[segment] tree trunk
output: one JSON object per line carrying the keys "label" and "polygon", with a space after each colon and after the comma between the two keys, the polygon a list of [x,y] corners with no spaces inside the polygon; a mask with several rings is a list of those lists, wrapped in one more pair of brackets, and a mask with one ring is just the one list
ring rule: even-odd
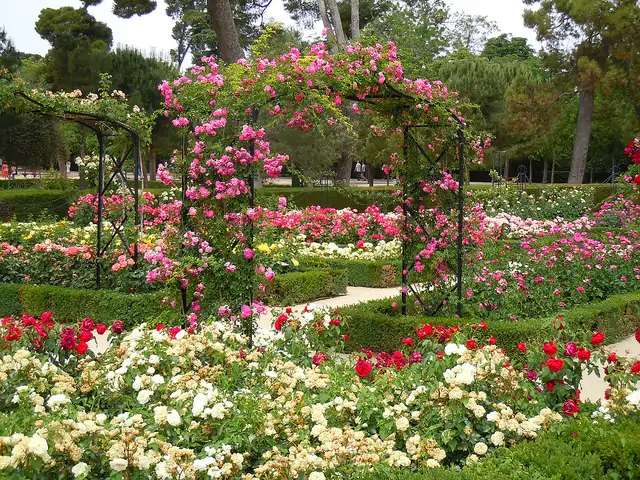
{"label": "tree trunk", "polygon": [[543,175],[542,182],[543,184],[547,184],[548,182],[548,159],[546,158],[544,159],[543,168]]}
{"label": "tree trunk", "polygon": [[373,187],[374,183],[374,177],[373,170],[371,166],[372,165],[367,165],[366,176],[368,181],[368,185],[371,187]]}
{"label": "tree trunk", "polygon": [[149,171],[150,181],[155,181],[156,179],[157,164],[155,147],[152,145],[150,146],[149,167]]}
{"label": "tree trunk", "polygon": [[343,151],[341,154],[336,170],[336,183],[345,186],[350,186],[350,181],[352,166],[352,157],[348,153]]}
{"label": "tree trunk", "polygon": [[67,156],[64,151],[59,151],[57,155],[58,166],[59,172],[60,177],[66,179],[67,177],[67,170],[66,168]]}
{"label": "tree trunk", "polygon": [[327,0],[327,2],[329,9],[331,21],[334,28],[337,41],[338,45],[341,46],[346,44],[346,38],[343,29],[340,15],[336,0]]}
{"label": "tree trunk", "polygon": [[351,0],[351,40],[354,42],[358,40],[360,32],[359,17],[359,0]]}
{"label": "tree trunk", "polygon": [[568,182],[570,184],[582,184],[584,176],[591,132],[595,97],[595,89],[591,88],[584,88],[581,81],[581,90],[579,98],[579,107],[572,159]]}
{"label": "tree trunk", "polygon": [[327,39],[329,44],[330,50],[334,54],[338,52],[338,48],[335,40],[335,36],[327,13],[327,8],[324,0],[317,0],[319,10],[321,19],[323,24],[323,28],[327,31]]}
{"label": "tree trunk", "polygon": [[555,158],[552,162],[551,177],[551,182],[552,186],[554,184],[555,176]]}
{"label": "tree trunk", "polygon": [[213,29],[218,39],[220,52],[220,58],[227,63],[235,63],[238,59],[245,58],[244,52],[240,44],[238,35],[234,21],[233,13],[230,4],[229,0],[207,0],[207,7]]}
{"label": "tree trunk", "polygon": [[532,183],[533,183],[533,162],[531,158],[529,160],[529,182]]}

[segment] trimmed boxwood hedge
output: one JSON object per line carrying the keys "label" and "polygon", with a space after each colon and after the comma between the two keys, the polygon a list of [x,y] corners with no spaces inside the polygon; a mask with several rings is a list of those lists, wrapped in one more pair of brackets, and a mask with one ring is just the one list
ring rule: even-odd
{"label": "trimmed boxwood hedge", "polygon": [[[446,326],[471,324],[479,322],[480,318],[431,317],[412,315],[404,317],[400,315],[400,307],[394,309],[391,304],[394,300],[400,305],[400,298],[361,303],[362,304],[341,309],[342,314],[350,318],[347,324],[348,342],[346,347],[353,351],[363,348],[370,348],[377,351],[394,351],[401,345],[401,339],[415,334],[415,328],[427,322]],[[626,338],[640,327],[640,291],[611,297],[605,300],[561,312],[565,324],[570,328],[603,331],[607,336],[607,342],[612,343]],[[508,353],[517,355],[516,345],[521,341],[541,340],[547,338],[553,329],[554,316],[521,320],[517,322],[503,321],[494,321],[489,323],[489,332]]]}
{"label": "trimmed boxwood hedge", "polygon": [[305,268],[318,268],[343,269],[347,271],[348,277],[348,285],[360,287],[383,288],[391,287],[400,285],[401,281],[401,265],[400,261],[372,261],[310,257],[304,257],[300,259],[301,266]]}
{"label": "trimmed boxwood hedge", "polygon": [[0,190],[0,221],[8,221],[15,217],[18,221],[25,221],[32,217],[39,217],[46,213],[58,218],[66,217],[70,205],[72,204],[76,194],[69,191],[60,190],[28,189],[23,190]]}
{"label": "trimmed boxwood hedge", "polygon": [[160,302],[167,292],[159,292],[140,294],[129,294],[104,290],[83,290],[52,286],[19,285],[13,284],[0,284],[0,316],[17,315],[26,312],[32,315],[39,315],[46,311],[51,311],[56,321],[62,323],[73,323],[85,317],[93,318],[96,322],[109,323],[116,319],[125,320],[128,325],[135,325],[157,317],[167,311]]}
{"label": "trimmed boxwood hedge", "polygon": [[287,306],[304,303],[323,298],[346,294],[348,279],[346,270],[319,269],[278,275],[266,286],[263,297],[267,304]]}

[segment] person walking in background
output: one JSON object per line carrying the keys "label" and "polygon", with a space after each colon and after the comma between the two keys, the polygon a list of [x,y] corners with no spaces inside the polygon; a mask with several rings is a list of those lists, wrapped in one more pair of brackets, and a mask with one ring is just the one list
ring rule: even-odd
{"label": "person walking in background", "polygon": [[14,165],[11,169],[11,174],[10,178],[13,180],[15,180],[17,176],[17,167],[15,166]]}
{"label": "person walking in background", "polygon": [[9,167],[7,163],[3,161],[2,160],[1,171],[0,169],[0,174],[3,179],[9,179]]}
{"label": "person walking in background", "polygon": [[362,167],[360,161],[358,160],[355,166],[355,171],[356,179],[358,180],[362,179],[361,178]]}
{"label": "person walking in background", "polygon": [[364,161],[362,162],[361,171],[362,175],[362,179],[366,179],[366,164]]}

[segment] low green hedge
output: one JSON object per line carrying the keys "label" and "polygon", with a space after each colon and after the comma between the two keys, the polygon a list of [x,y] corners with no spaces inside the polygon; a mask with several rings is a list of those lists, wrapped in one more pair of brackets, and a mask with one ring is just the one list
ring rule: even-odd
{"label": "low green hedge", "polygon": [[8,221],[14,218],[19,221],[25,221],[30,218],[35,218],[40,217],[46,214],[59,218],[63,218],[67,216],[68,209],[75,199],[75,194],[69,191],[61,190],[27,189],[22,190],[0,190],[0,220],[4,221]]}
{"label": "low green hedge", "polygon": [[286,306],[304,303],[323,298],[346,294],[348,282],[348,276],[346,270],[318,269],[314,270],[277,275],[266,287],[263,297],[266,302],[271,305],[282,305]]}
{"label": "low green hedge", "polygon": [[[444,326],[473,324],[478,322],[480,318],[429,317],[413,314],[405,317],[401,315],[400,298],[367,302],[342,309],[342,314],[351,318],[346,326],[349,337],[347,347],[354,351],[364,348],[370,348],[377,351],[392,351],[399,348],[401,339],[415,334],[415,328],[426,323],[439,324]],[[602,301],[560,312],[566,325],[571,328],[605,332],[608,343],[617,342],[627,337],[640,328],[640,291],[626,294],[614,296]],[[517,322],[497,321],[489,322],[489,332],[510,355],[517,355],[516,347],[519,342],[547,339],[553,328],[554,317],[524,319]],[[398,302],[397,308],[392,307],[392,301]]]}
{"label": "low green hedge", "polygon": [[370,261],[346,259],[323,258],[313,257],[304,257],[300,259],[301,266],[313,269],[321,268],[338,269],[342,269],[347,271],[349,286],[380,288],[386,288],[400,285],[401,279],[401,261]]}
{"label": "low green hedge", "polygon": [[364,472],[352,476],[352,480],[470,480],[483,479],[506,480],[572,480],[627,479],[631,480],[640,478],[640,423],[629,420],[625,420],[615,424],[593,424],[589,418],[577,418],[549,431],[543,431],[538,438],[532,441],[525,441],[509,448],[503,447],[476,463],[468,465],[460,469],[455,468],[421,469],[417,472],[389,467],[383,464],[377,465],[374,472]]}
{"label": "low green hedge", "polygon": [[162,315],[167,309],[160,303],[167,292],[157,292],[145,294],[128,294],[103,290],[84,290],[50,286],[19,285],[11,284],[0,284],[0,316],[17,315],[26,312],[32,315],[39,315],[46,311],[51,311],[56,321],[62,323],[72,323],[87,317],[92,318],[97,322],[108,323],[118,319],[122,320],[129,325],[136,325]]}

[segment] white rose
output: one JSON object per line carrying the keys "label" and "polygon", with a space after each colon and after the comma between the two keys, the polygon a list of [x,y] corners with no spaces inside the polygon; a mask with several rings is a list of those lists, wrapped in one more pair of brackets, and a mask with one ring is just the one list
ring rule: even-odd
{"label": "white rose", "polygon": [[141,377],[138,375],[137,375],[132,385],[132,388],[136,391],[138,391],[142,389],[144,385],[143,384]]}
{"label": "white rose", "polygon": [[75,478],[88,475],[90,469],[88,465],[84,462],[80,462],[73,467],[71,471]]}
{"label": "white rose", "polygon": [[167,421],[168,414],[168,410],[166,406],[158,406],[154,408],[154,419],[156,423],[156,424],[161,425],[165,424]]}
{"label": "white rose", "polygon": [[140,404],[144,405],[149,402],[153,392],[150,390],[146,390],[146,389],[140,391],[137,396],[137,400]]}
{"label": "white rose", "polygon": [[103,425],[107,419],[107,417],[105,414],[101,413],[100,413],[96,415],[96,423],[99,425]]}
{"label": "white rose", "polygon": [[491,441],[494,445],[498,447],[503,445],[504,443],[504,435],[502,432],[498,431],[494,433],[493,433],[491,437]]}
{"label": "white rose", "polygon": [[324,473],[320,472],[313,472],[309,475],[308,480],[325,480],[325,477]]}
{"label": "white rose", "polygon": [[475,444],[474,448],[474,452],[478,455],[483,455],[487,453],[488,448],[486,444],[482,442],[479,442]]}
{"label": "white rose", "polygon": [[128,462],[126,459],[122,458],[116,458],[112,460],[109,462],[111,469],[118,472],[124,471],[128,466]]}
{"label": "white rose", "polygon": [[165,479],[170,478],[170,475],[166,467],[166,462],[162,461],[164,462],[160,462],[156,465],[155,470],[156,476],[160,479]]}
{"label": "white rose", "polygon": [[143,455],[141,455],[138,460],[138,467],[143,470],[148,470],[150,467],[150,460],[147,456]]}
{"label": "white rose", "polygon": [[499,420],[500,416],[498,412],[494,411],[493,411],[486,415],[487,421],[492,422],[496,422]]}
{"label": "white rose", "polygon": [[172,426],[176,427],[180,425],[181,423],[181,418],[179,414],[176,410],[171,410],[167,416],[167,423]]}
{"label": "white rose", "polygon": [[33,454],[41,458],[47,462],[50,458],[48,454],[48,444],[45,438],[36,433],[29,439],[28,444],[28,451]]}
{"label": "white rose", "polygon": [[164,379],[161,375],[157,374],[151,378],[152,383],[156,385],[159,385],[164,384],[165,380]]}
{"label": "white rose", "polygon": [[405,417],[398,417],[395,422],[397,430],[401,432],[402,432],[406,431],[409,427],[410,424],[408,419]]}
{"label": "white rose", "polygon": [[152,354],[154,355],[150,355],[149,360],[148,360],[150,364],[155,365],[156,365],[160,362],[160,358],[158,355]]}

